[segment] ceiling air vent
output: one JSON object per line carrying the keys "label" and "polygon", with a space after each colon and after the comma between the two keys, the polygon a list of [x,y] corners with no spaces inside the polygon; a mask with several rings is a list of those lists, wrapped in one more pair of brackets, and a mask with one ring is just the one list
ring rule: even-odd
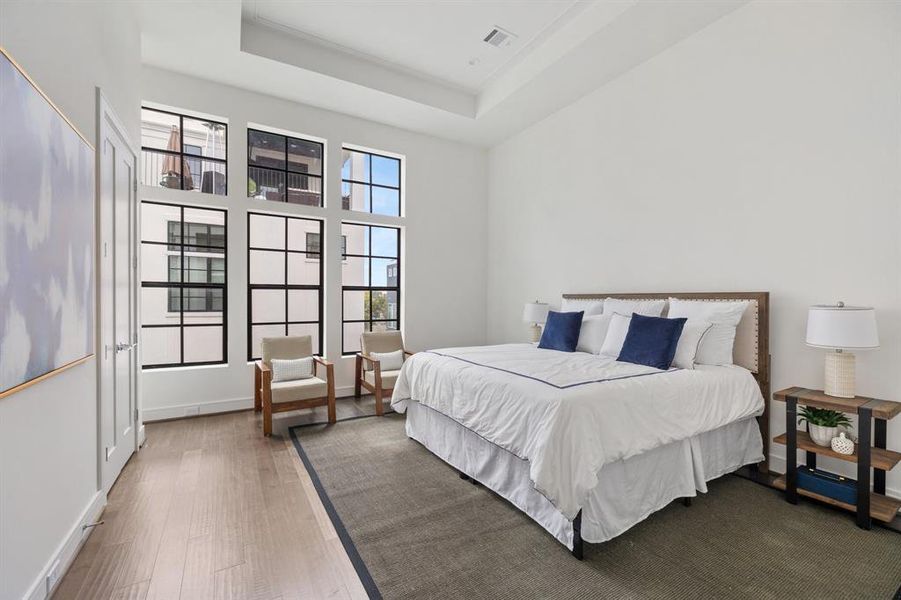
{"label": "ceiling air vent", "polygon": [[513,33],[496,26],[486,35],[483,41],[493,46],[501,48],[509,46],[517,36]]}

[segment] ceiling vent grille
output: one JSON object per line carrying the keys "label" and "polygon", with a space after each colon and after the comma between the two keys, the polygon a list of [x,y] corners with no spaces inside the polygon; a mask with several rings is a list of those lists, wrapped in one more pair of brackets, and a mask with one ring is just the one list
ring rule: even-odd
{"label": "ceiling vent grille", "polygon": [[501,48],[509,46],[517,36],[513,33],[496,26],[484,37],[483,41],[493,46]]}

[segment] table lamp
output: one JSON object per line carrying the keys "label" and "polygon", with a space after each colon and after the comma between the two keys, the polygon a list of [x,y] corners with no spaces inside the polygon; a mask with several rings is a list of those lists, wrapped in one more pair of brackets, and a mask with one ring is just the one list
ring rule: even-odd
{"label": "table lamp", "polygon": [[531,336],[531,340],[534,344],[540,340],[541,332],[540,324],[545,323],[549,309],[549,304],[543,303],[537,301],[525,304],[523,314],[523,321],[531,324],[530,330]]}
{"label": "table lamp", "polygon": [[835,350],[826,354],[825,361],[825,383],[824,390],[827,395],[844,398],[855,398],[855,356],[850,350],[876,349],[879,345],[875,312],[872,307],[846,306],[842,301],[835,305],[816,305],[809,307],[806,340],[808,346]]}

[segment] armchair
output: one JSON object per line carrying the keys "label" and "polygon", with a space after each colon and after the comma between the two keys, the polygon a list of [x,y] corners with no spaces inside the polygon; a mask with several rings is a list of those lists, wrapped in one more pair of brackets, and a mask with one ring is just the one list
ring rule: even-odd
{"label": "armchair", "polygon": [[[328,406],[328,423],[336,423],[334,364],[312,354],[312,341],[310,336],[288,336],[262,339],[262,360],[255,362],[254,403],[255,411],[263,413],[263,433],[268,437],[272,432],[272,414],[321,406]],[[314,377],[290,381],[281,381],[272,383],[271,359],[297,359],[313,357]],[[326,379],[319,377],[319,367],[325,370]]]}
{"label": "armchair", "polygon": [[396,370],[382,370],[380,362],[372,357],[370,353],[382,353],[400,350],[404,352],[405,357],[414,354],[405,349],[402,334],[398,331],[386,331],[382,332],[365,332],[361,337],[361,352],[356,355],[355,374],[355,397],[360,397],[363,388],[374,395],[376,415],[384,415],[383,398],[392,394],[395,383],[400,371]]}

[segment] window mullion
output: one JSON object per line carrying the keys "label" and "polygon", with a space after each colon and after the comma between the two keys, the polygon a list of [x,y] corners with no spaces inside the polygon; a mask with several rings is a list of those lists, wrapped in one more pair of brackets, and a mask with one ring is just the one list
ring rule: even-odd
{"label": "window mullion", "polygon": [[184,248],[185,234],[184,207],[180,207],[180,267],[181,271],[180,276],[180,286],[179,290],[180,302],[179,321],[180,325],[179,330],[179,339],[180,347],[179,364],[184,365],[184,322],[185,294],[186,290],[185,285],[185,252]]}
{"label": "window mullion", "polygon": [[[185,173],[184,142],[184,117],[179,114],[179,155],[178,153],[180,180],[181,184],[180,190],[185,190]],[[182,223],[183,225],[183,218]]]}
{"label": "window mullion", "polygon": [[[289,222],[287,216],[284,219],[284,247],[283,251],[284,265],[284,281],[283,279],[285,310],[284,317],[285,321],[284,326],[285,335],[288,336],[289,306],[288,277],[288,254],[287,249],[289,245],[288,241],[289,229]],[[287,176],[285,182],[285,197],[287,202]],[[285,154],[287,159],[287,138],[286,140]]]}

